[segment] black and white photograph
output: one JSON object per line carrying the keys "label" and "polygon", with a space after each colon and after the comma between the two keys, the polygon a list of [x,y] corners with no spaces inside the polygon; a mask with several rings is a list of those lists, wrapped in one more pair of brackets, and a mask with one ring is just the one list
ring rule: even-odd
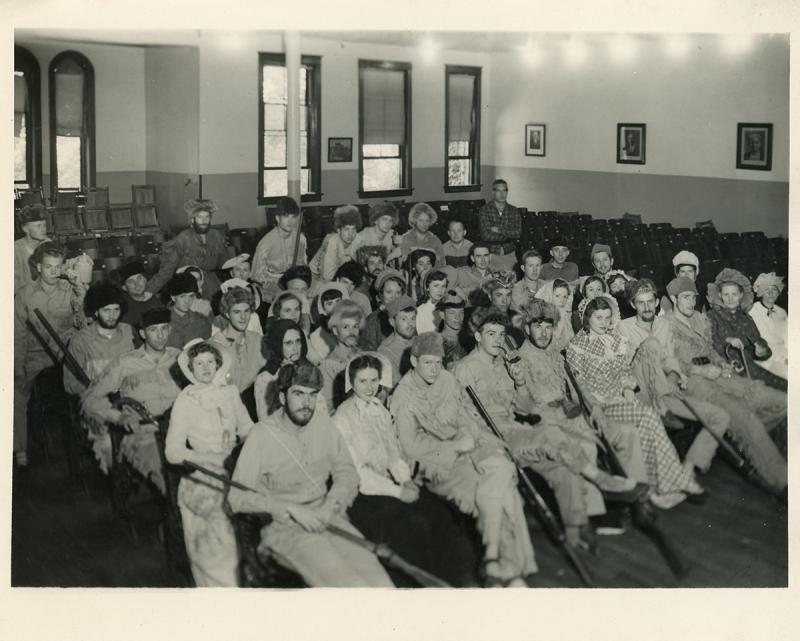
{"label": "black and white photograph", "polygon": [[545,156],[546,149],[545,145],[546,125],[540,124],[526,124],[525,129],[525,152],[526,156]]}
{"label": "black and white photograph", "polygon": [[645,164],[646,128],[646,124],[617,124],[617,163],[626,164]]}
{"label": "black and white photograph", "polygon": [[773,128],[772,124],[737,123],[737,157],[736,168],[741,169],[750,169],[766,171],[770,171],[772,167],[772,146]]}
{"label": "black and white photograph", "polygon": [[[632,590],[630,607],[652,630],[692,605],[697,634],[711,640],[724,594],[739,638],[788,639],[775,610],[790,616],[790,479],[789,344],[790,33],[767,28],[747,34],[717,30],[557,31],[499,23],[494,29],[402,28],[283,26],[259,16],[236,29],[55,25],[30,18],[13,24],[12,126],[13,136],[13,285],[7,346],[14,359],[6,393],[10,598],[27,600],[29,638],[59,638],[36,598],[118,598],[140,639],[170,635],[137,599],[163,598],[188,619],[234,620],[241,609],[264,615],[263,635],[290,639],[316,621],[316,635],[359,639],[430,617],[464,626],[480,613],[487,638],[496,638],[494,603],[529,613],[529,634],[549,638],[538,617],[564,618],[564,607],[603,609],[608,589]],[[95,624],[77,617],[63,639],[96,638],[114,616],[102,610]],[[351,637],[312,608],[329,594],[334,616],[350,620]],[[606,629],[604,622],[592,636],[627,641],[641,626]],[[452,638],[435,625],[403,638]],[[290,633],[268,622],[295,609]],[[775,603],[743,610],[755,594]],[[733,123],[737,125],[737,164],[731,163]],[[376,625],[347,614],[354,605]],[[546,155],[546,130],[558,132]]]}

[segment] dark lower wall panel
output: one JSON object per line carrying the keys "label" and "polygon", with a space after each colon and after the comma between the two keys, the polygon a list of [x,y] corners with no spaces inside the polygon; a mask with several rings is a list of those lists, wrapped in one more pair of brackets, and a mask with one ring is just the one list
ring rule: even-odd
{"label": "dark lower wall panel", "polygon": [[670,222],[676,227],[693,227],[695,222],[712,219],[719,232],[762,231],[769,236],[788,236],[788,183],[782,182],[661,175],[506,167],[496,167],[495,173],[509,181],[509,202],[535,211],[550,210],[570,211],[575,210],[601,218],[619,217],[626,212],[640,214],[644,223]]}
{"label": "dark lower wall panel", "polygon": [[183,225],[187,220],[183,207],[186,200],[198,198],[198,176],[189,174],[153,171],[148,171],[146,175],[147,184],[154,184],[156,196],[156,204],[160,222],[162,226]]}

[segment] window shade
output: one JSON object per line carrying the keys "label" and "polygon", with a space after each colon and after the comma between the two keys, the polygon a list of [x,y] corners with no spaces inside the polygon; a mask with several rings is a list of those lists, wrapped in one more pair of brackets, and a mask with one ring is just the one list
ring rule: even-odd
{"label": "window shade", "polygon": [[55,97],[56,111],[56,132],[57,136],[80,137],[82,133],[84,92],[84,83],[85,79],[83,73],[65,73],[58,70],[55,75],[55,87],[56,93]]}
{"label": "window shade", "polygon": [[405,144],[405,94],[404,71],[364,68],[362,72],[363,102],[363,139],[360,144]]}
{"label": "window shade", "polygon": [[27,109],[27,87],[26,78],[23,76],[14,75],[14,136],[19,138],[24,121]]}
{"label": "window shade", "polygon": [[448,76],[449,84],[448,138],[448,142],[457,141],[471,141],[473,126],[473,102],[475,77],[471,75],[459,75],[453,74]]}

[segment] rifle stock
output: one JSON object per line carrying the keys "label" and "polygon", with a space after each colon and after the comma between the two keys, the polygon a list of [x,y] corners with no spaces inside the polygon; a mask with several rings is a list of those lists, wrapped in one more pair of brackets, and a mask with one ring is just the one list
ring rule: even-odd
{"label": "rifle stock", "polygon": [[508,454],[517,469],[519,477],[528,494],[533,501],[535,510],[547,532],[555,541],[565,555],[575,568],[584,584],[588,587],[593,587],[594,583],[593,579],[572,546],[566,541],[566,536],[549,507],[528,476],[524,468],[509,449],[496,425],[474,390],[471,386],[466,386],[466,391],[481,417],[495,436],[503,443]]}
{"label": "rifle stock", "polygon": [[[688,569],[681,556],[667,538],[657,524],[657,515],[647,499],[643,498],[630,505],[632,519],[635,526],[651,539],[659,550],[670,569],[677,578],[684,578],[688,573]],[[578,397],[578,401],[586,420],[594,429],[604,449],[613,473],[617,475],[627,477],[627,474],[619,459],[601,428],[591,417],[591,410],[568,363],[565,358],[564,363],[565,371]]]}
{"label": "rifle stock", "polygon": [[91,380],[84,370],[73,356],[66,345],[62,340],[45,316],[38,308],[34,308],[34,313],[40,322],[64,356],[64,362],[79,382],[88,388],[91,383]]}

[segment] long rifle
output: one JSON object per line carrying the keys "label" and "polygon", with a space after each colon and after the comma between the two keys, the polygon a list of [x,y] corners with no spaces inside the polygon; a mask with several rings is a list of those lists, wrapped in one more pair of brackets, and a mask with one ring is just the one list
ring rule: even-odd
{"label": "long rifle", "polygon": [[681,401],[695,418],[715,439],[722,448],[733,460],[734,467],[743,474],[746,478],[766,491],[778,497],[782,501],[786,500],[785,494],[770,486],[760,475],[750,462],[745,459],[732,445],[725,440],[724,436],[719,435],[714,432],[701,417],[691,401],[686,395],[681,393],[673,395]]}
{"label": "long rifle", "polygon": [[524,467],[513,454],[503,438],[497,427],[472,386],[467,386],[466,391],[481,417],[495,436],[503,443],[508,454],[517,469],[519,477],[533,502],[536,513],[548,533],[555,541],[567,558],[575,568],[584,584],[588,587],[593,587],[594,583],[593,579],[574,549],[566,540],[566,536],[549,507],[528,476]]}
{"label": "long rifle", "polygon": [[[346,540],[355,545],[365,549],[382,559],[389,565],[405,573],[424,587],[451,587],[448,583],[420,568],[406,561],[394,552],[385,544],[378,544],[362,538],[352,533],[342,529],[334,525],[328,524],[326,530],[332,534]],[[245,491],[260,494],[257,490],[206,468],[193,462],[184,460],[183,465],[190,469],[199,471],[229,486]]]}
{"label": "long rifle", "polygon": [[292,262],[292,266],[296,266],[299,252],[300,240],[302,233],[302,225],[304,216],[302,208],[300,208],[300,212],[298,216],[295,239],[293,255]]}
{"label": "long rifle", "polygon": [[62,340],[45,316],[38,308],[34,308],[34,313],[61,352],[64,356],[64,362],[79,382],[87,387],[91,384],[91,380],[84,370],[73,356],[66,345]]}
{"label": "long rifle", "polygon": [[[632,518],[634,525],[654,542],[673,573],[678,578],[684,578],[688,573],[688,569],[681,556],[664,534],[657,523],[657,515],[654,508],[644,496],[630,506]],[[578,400],[587,423],[593,427],[604,448],[608,460],[614,474],[622,476],[627,476],[623,466],[599,425],[591,418],[591,410],[585,398],[569,365],[565,360],[564,364],[567,375],[578,397]]]}

